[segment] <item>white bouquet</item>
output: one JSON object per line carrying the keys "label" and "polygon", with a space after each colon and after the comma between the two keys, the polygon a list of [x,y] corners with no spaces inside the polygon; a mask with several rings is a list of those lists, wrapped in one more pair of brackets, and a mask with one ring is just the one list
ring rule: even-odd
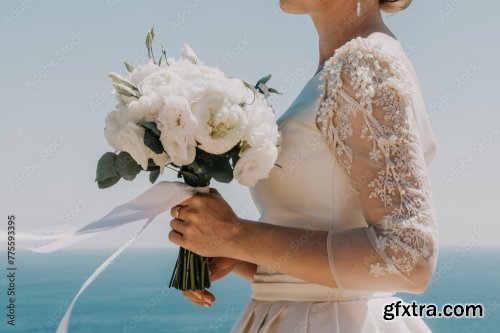
{"label": "white bouquet", "polygon": [[[96,180],[100,188],[107,188],[117,183],[122,178],[131,182],[141,170],[149,173],[149,179],[153,184],[166,167],[174,169],[187,185],[199,187],[208,186],[212,178],[220,182],[228,183],[235,178],[243,185],[254,186],[258,180],[267,178],[276,161],[278,153],[279,134],[274,113],[267,101],[269,93],[279,93],[266,85],[271,76],[264,77],[253,86],[243,80],[226,77],[219,69],[202,64],[188,45],[183,46],[180,59],[169,58],[163,46],[161,56],[157,62],[152,51],[154,32],[152,28],[145,39],[150,62],[135,68],[125,62],[129,76],[123,77],[114,73],[110,74],[118,104],[106,117],[105,138],[116,151],[105,153],[98,162]],[[207,259],[181,248],[170,285],[182,290],[201,290],[210,287]]]}

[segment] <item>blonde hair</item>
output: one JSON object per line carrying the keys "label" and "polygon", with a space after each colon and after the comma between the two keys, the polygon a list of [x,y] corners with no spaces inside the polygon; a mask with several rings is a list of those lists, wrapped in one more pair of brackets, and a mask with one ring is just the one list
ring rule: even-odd
{"label": "blonde hair", "polygon": [[412,0],[380,0],[380,7],[383,11],[391,13],[397,12],[405,9],[411,5]]}

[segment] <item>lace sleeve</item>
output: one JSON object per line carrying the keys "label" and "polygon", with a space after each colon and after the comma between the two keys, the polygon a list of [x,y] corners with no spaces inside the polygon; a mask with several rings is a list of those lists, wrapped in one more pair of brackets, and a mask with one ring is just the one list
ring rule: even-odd
{"label": "lace sleeve", "polygon": [[329,231],[327,248],[332,274],[339,288],[388,291],[403,291],[419,293],[426,289],[435,266],[438,246],[435,214],[429,178],[422,147],[413,117],[411,91],[408,76],[397,60],[364,39],[358,38],[343,46],[325,65],[322,80],[323,97],[317,120],[337,160],[350,179],[351,189],[356,195],[368,227],[337,232]]}

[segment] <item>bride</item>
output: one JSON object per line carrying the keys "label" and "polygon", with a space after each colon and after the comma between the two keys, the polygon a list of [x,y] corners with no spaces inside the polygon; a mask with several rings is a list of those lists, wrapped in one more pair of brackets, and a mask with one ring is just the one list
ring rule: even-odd
{"label": "bride", "polygon": [[[239,218],[216,190],[208,194],[198,194],[172,209],[170,241],[211,259],[211,281],[217,280],[232,271],[251,281],[252,296],[232,329],[232,333],[255,332],[430,332],[420,317],[401,316],[389,321],[384,320],[384,312],[401,299],[395,296],[396,292],[423,293],[427,288],[436,264],[438,245],[434,204],[427,167],[435,155],[436,145],[415,72],[401,45],[382,21],[381,11],[394,12],[407,8],[411,0],[281,0],[281,8],[288,13],[309,14],[319,34],[319,64],[317,73],[310,79],[292,105],[277,121],[282,137],[278,159],[268,178],[260,181],[250,192],[260,212],[259,222]],[[207,290],[183,292],[191,301],[208,307],[216,298]]]}

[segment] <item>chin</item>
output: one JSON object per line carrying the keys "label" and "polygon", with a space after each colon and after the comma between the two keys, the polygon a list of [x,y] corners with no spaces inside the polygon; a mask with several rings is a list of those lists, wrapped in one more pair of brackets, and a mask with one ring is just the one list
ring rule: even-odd
{"label": "chin", "polygon": [[298,14],[306,14],[309,12],[307,7],[308,3],[308,1],[298,0],[280,0],[280,7],[285,13]]}

